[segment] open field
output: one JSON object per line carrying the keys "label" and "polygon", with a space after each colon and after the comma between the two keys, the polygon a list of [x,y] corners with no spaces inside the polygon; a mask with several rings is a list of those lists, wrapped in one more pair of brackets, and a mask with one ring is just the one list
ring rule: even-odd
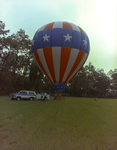
{"label": "open field", "polygon": [[64,100],[55,100],[51,97],[51,101],[37,101],[39,100],[31,101],[12,101],[7,97],[0,97],[0,150],[117,150],[117,99],[98,99],[98,101],[94,101],[94,99],[88,98],[67,98]]}

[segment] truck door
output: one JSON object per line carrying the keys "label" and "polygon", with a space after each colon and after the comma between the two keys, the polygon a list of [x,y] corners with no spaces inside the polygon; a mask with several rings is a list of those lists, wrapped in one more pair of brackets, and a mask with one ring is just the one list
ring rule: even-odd
{"label": "truck door", "polygon": [[28,98],[28,93],[24,91],[22,93],[22,98],[24,99],[28,99],[29,97]]}

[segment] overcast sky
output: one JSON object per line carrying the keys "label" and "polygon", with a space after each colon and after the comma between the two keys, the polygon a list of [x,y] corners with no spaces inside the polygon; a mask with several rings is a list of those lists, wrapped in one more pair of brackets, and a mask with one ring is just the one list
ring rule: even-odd
{"label": "overcast sky", "polygon": [[111,69],[113,70],[116,68],[117,70],[117,43],[116,45],[117,39],[117,0],[0,0],[0,20],[4,22],[6,26],[6,29],[10,29],[10,34],[16,33],[20,28],[25,30],[27,35],[29,35],[29,38],[32,40],[35,33],[40,27],[48,23],[55,21],[65,21],[73,23],[81,27],[87,34],[89,38],[90,42],[90,52],[89,56],[85,65],[89,63],[90,62],[97,68],[95,69],[101,68],[99,69],[103,68],[106,73]]}

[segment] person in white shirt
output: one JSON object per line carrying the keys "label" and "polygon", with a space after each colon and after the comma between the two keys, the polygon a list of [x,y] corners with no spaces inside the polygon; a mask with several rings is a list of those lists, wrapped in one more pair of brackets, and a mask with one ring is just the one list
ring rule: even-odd
{"label": "person in white shirt", "polygon": [[44,93],[44,100],[47,100],[47,93]]}
{"label": "person in white shirt", "polygon": [[41,94],[41,100],[43,100],[43,91]]}

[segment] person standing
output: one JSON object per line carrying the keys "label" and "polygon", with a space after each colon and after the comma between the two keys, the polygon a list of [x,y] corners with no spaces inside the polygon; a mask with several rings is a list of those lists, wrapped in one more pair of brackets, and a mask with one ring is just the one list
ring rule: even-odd
{"label": "person standing", "polygon": [[41,92],[41,100],[43,100],[43,92]]}
{"label": "person standing", "polygon": [[44,93],[44,100],[47,100],[47,93]]}
{"label": "person standing", "polygon": [[50,92],[47,96],[47,100],[50,100]]}

